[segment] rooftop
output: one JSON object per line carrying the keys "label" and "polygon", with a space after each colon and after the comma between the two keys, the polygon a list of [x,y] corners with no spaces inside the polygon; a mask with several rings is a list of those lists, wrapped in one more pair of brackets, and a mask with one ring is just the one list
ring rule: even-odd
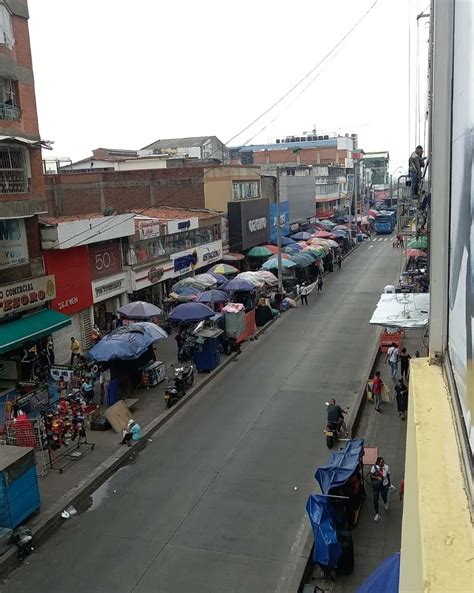
{"label": "rooftop", "polygon": [[154,149],[179,148],[198,147],[203,145],[204,143],[213,138],[217,138],[211,135],[209,136],[188,137],[184,138],[160,139],[142,148],[141,150]]}
{"label": "rooftop", "polygon": [[158,218],[164,220],[183,219],[195,217],[203,219],[213,218],[217,216],[221,216],[221,213],[215,211],[200,209],[170,208],[172,207],[157,206],[159,207],[151,207],[137,213],[141,216],[153,218]]}

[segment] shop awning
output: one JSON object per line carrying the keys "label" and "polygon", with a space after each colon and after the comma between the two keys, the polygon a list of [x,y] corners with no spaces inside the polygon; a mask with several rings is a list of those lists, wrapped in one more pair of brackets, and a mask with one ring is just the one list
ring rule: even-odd
{"label": "shop awning", "polygon": [[17,348],[21,347],[22,343],[28,340],[35,340],[48,335],[70,324],[71,320],[68,316],[50,309],[46,309],[37,313],[18,320],[0,325],[0,354],[8,352]]}
{"label": "shop awning", "polygon": [[370,324],[396,328],[409,329],[423,328],[429,323],[430,297],[429,293],[397,293],[393,294],[382,294],[370,321]]}

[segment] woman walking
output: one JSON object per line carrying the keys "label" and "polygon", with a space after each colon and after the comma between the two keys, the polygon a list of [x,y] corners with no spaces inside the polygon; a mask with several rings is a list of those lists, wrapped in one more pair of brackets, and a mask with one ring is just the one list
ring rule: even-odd
{"label": "woman walking", "polygon": [[399,379],[398,383],[395,388],[397,407],[400,419],[403,421],[405,420],[406,416],[408,401],[408,389],[403,380],[404,379]]}
{"label": "woman walking", "polygon": [[373,492],[373,499],[375,514],[374,521],[377,522],[380,520],[379,509],[379,499],[381,495],[383,501],[385,510],[389,511],[388,497],[388,493],[390,486],[390,473],[389,466],[385,464],[383,457],[378,457],[375,464],[371,467],[370,474]]}

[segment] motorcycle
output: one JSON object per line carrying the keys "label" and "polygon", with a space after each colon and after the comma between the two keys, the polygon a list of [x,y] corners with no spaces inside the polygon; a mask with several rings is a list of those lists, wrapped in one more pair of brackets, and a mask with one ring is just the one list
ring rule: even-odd
{"label": "motorcycle", "polygon": [[30,529],[24,526],[20,526],[15,529],[11,538],[10,541],[11,544],[16,545],[17,549],[17,557],[20,562],[23,562],[26,557],[34,551],[32,544],[33,537]]}
{"label": "motorcycle", "polygon": [[[343,422],[341,419],[340,421],[334,422],[328,421],[325,428],[324,432],[326,439],[326,444],[329,449],[332,449],[336,443],[340,440],[341,432]],[[343,409],[344,414],[348,412],[348,408]],[[328,406],[330,402],[326,402],[326,406]]]}
{"label": "motorcycle", "polygon": [[175,404],[181,397],[185,395],[187,390],[194,384],[194,366],[191,365],[187,367],[176,367],[174,371],[173,384],[167,386],[165,390],[164,400],[168,408]]}

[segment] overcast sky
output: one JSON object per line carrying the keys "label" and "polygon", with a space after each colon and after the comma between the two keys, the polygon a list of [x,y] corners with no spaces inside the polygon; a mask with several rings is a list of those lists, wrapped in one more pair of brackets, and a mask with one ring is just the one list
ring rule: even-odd
{"label": "overcast sky", "polygon": [[[157,139],[198,135],[216,135],[226,143],[309,72],[337,43],[375,0],[300,0],[294,3],[281,0],[240,0],[239,4],[216,0],[165,2],[150,0],[29,0],[31,37],[41,137],[55,142],[53,156],[70,157],[74,160],[88,156],[93,148],[104,147],[138,149]],[[316,127],[318,133],[359,133],[359,146],[367,151],[390,150],[392,171],[404,164],[415,140],[413,120],[410,140],[408,122],[408,30],[411,22],[412,56],[416,57],[416,14],[428,6],[430,0],[378,0],[375,7],[330,60],[315,72],[290,98],[230,143],[235,144],[268,142],[285,135],[299,135]],[[416,69],[412,65],[412,100],[415,96]],[[424,91],[423,71],[419,87]]]}

